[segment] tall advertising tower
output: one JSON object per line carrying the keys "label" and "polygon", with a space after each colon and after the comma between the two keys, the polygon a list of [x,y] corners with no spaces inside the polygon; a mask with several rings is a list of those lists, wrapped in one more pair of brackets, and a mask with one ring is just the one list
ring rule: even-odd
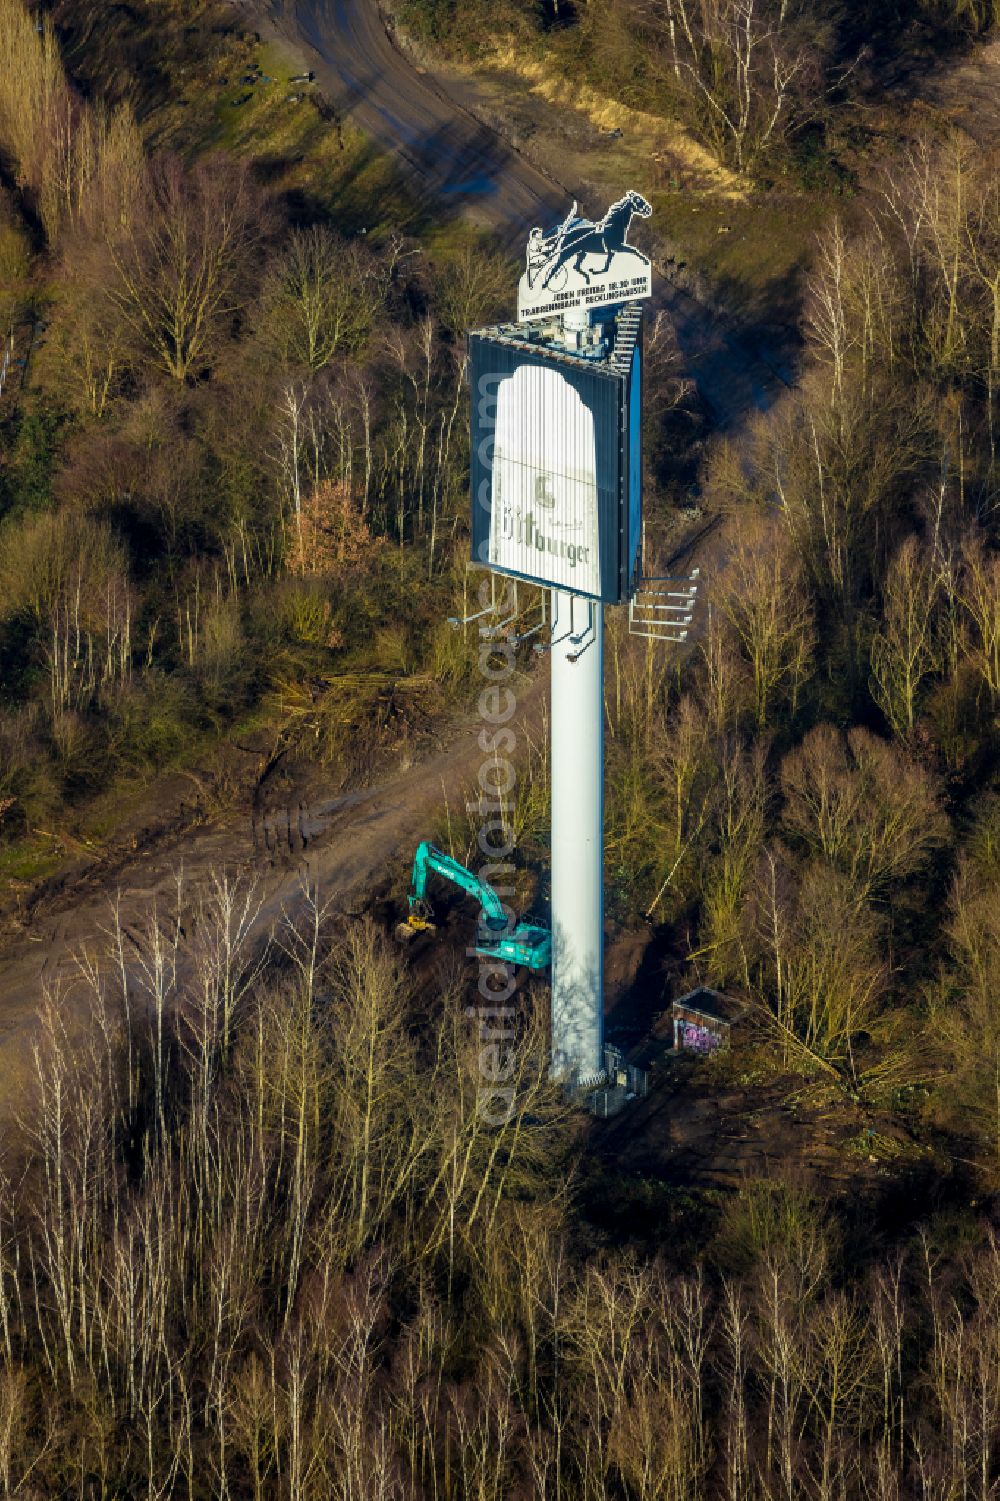
{"label": "tall advertising tower", "polygon": [[518,321],[469,333],[472,410],[472,557],[475,562],[550,590],[551,770],[552,1063],[554,1072],[579,1087],[597,1083],[604,1073],[603,1018],[603,609],[629,601],[640,580],[642,527],[642,301],[651,295],[651,262],[627,242],[630,221],[652,212],[643,196],[630,190],[596,222],[572,212],[553,230],[531,229],[518,295]]}

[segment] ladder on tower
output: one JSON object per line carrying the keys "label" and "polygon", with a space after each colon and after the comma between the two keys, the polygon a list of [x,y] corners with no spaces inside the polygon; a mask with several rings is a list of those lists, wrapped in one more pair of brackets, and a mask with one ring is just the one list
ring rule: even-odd
{"label": "ladder on tower", "polygon": [[609,361],[613,368],[623,373],[629,371],[642,317],[642,302],[626,303],[617,317],[615,338]]}

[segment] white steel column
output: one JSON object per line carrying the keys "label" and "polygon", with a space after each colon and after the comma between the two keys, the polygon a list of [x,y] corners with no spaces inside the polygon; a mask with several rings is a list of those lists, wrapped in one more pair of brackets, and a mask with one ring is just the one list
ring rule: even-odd
{"label": "white steel column", "polygon": [[603,1072],[603,608],[600,603],[553,588],[551,597],[551,898],[553,954],[551,1016],[553,1072],[582,1084],[599,1082]]}

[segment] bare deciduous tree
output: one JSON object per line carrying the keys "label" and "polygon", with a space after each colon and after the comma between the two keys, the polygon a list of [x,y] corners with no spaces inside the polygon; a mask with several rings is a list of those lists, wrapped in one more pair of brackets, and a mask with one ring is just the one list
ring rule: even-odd
{"label": "bare deciduous tree", "polygon": [[885,580],[882,620],[871,642],[872,693],[895,733],[905,735],[913,730],[920,690],[927,677],[935,670],[938,661],[935,608],[940,593],[938,569],[935,560],[924,553],[914,536],[904,541],[891,563]]}
{"label": "bare deciduous tree", "polygon": [[386,293],[387,271],[364,244],[344,240],[322,224],[307,229],[293,230],[281,255],[269,273],[264,288],[263,303],[269,338],[276,344],[285,360],[314,372],[324,368],[339,352],[356,353],[367,339]]}
{"label": "bare deciduous tree", "polygon": [[855,1032],[871,1025],[886,981],[878,951],[876,926],[869,912],[858,908],[853,889],[845,877],[822,862],[810,862],[800,876],[787,868],[770,851],[762,861],[752,902],[754,929],[765,959],[756,983],[760,994],[771,1005],[788,1052],[794,1056],[796,1042],[801,1042],[816,1058],[855,1073],[851,1042]]}
{"label": "bare deciduous tree", "polygon": [[728,565],[715,590],[717,606],[731,624],[753,674],[754,714],[758,728],[765,729],[782,695],[795,714],[799,695],[812,670],[814,643],[813,615],[801,564],[777,525],[762,516],[743,514],[734,522]]}
{"label": "bare deciduous tree", "polygon": [[22,613],[32,621],[49,675],[52,714],[83,707],[103,688],[116,689],[130,678],[132,609],[125,555],[110,528],[73,512],[61,511],[27,519],[22,526],[8,529],[0,542],[0,595],[7,618]]}
{"label": "bare deciduous tree", "polygon": [[797,8],[787,0],[772,6],[765,0],[724,0],[708,5],[686,0],[666,0],[666,7],[656,10],[652,23],[665,39],[668,61],[675,80],[691,93],[695,121],[707,144],[732,161],[737,170],[752,172],[770,147],[781,142],[808,109],[808,85],[816,86],[810,53],[795,26]]}
{"label": "bare deciduous tree", "polygon": [[765,834],[768,797],[762,748],[758,746],[748,751],[740,742],[724,742],[718,787],[715,796],[711,832],[719,857],[714,861],[706,861],[702,878],[703,902],[697,956],[707,956],[709,975],[719,982],[735,977],[740,983],[749,984],[748,958],[741,918]]}
{"label": "bare deciduous tree", "polygon": [[946,1053],[958,1081],[962,1114],[975,1120],[978,1132],[988,1142],[994,1162],[1000,1165],[1000,1028],[997,1016],[997,998],[1000,993],[1000,906],[996,885],[967,863],[959,869],[951,895],[948,934],[951,962],[940,1003],[935,1009],[945,1044]]}
{"label": "bare deciduous tree", "polygon": [[781,818],[786,829],[846,874],[859,905],[884,892],[888,885],[920,869],[945,836],[947,827],[932,776],[903,750],[856,726],[846,737],[830,726],[818,726],[782,761],[781,784],[785,800]]}
{"label": "bare deciduous tree", "polygon": [[501,253],[484,253],[480,247],[467,244],[451,259],[447,261],[436,278],[435,294],[439,315],[445,327],[457,335],[497,315],[508,301],[512,269],[509,257]]}
{"label": "bare deciduous tree", "polygon": [[109,252],[116,275],[110,294],[135,339],[142,357],[177,381],[186,381],[212,359],[227,322],[245,303],[250,251],[259,231],[246,170],[240,165],[209,160],[186,172],[177,158],[164,158],[152,166],[143,208],[110,243]]}
{"label": "bare deciduous tree", "polygon": [[960,596],[971,625],[968,647],[969,654],[987,690],[991,706],[1000,701],[1000,558],[987,552],[980,538],[969,536],[962,549],[962,566],[959,585]]}

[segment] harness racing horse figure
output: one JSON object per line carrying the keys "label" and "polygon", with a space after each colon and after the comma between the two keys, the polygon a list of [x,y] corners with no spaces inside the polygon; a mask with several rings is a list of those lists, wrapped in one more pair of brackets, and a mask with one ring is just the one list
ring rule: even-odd
{"label": "harness racing horse figure", "polygon": [[[636,190],[631,190],[609,208],[601,220],[596,222],[577,217],[577,203],[556,231],[546,237],[538,227],[530,232],[527,250],[527,283],[533,289],[541,274],[541,288],[559,291],[565,284],[569,265],[589,285],[592,276],[600,276],[608,271],[615,256],[627,254],[645,262],[646,258],[625,242],[633,215],[648,219],[652,212],[650,204]],[[587,256],[604,256],[604,266],[590,272],[584,271],[583,262]]]}

